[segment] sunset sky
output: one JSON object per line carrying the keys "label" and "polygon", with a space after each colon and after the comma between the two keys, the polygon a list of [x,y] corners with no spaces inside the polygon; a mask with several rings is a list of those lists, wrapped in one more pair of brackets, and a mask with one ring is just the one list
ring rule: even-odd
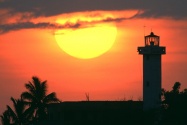
{"label": "sunset sky", "polygon": [[[0,0],[0,114],[4,111],[7,104],[11,104],[10,97],[19,98],[21,93],[26,90],[24,84],[31,80],[32,76],[37,76],[42,80],[48,80],[48,92],[57,92],[57,97],[64,101],[81,101],[86,99],[85,93],[89,93],[91,100],[122,100],[123,98],[137,100],[142,98],[142,55],[138,55],[137,46],[144,46],[144,34],[149,35],[151,31],[160,36],[160,46],[166,46],[166,55],[162,55],[162,87],[168,90],[172,88],[173,84],[178,81],[182,84],[181,89],[187,88],[187,11],[187,0],[157,0],[153,1],[147,0],[143,0],[136,2],[132,0]],[[65,35],[69,33],[69,38],[79,39],[75,34],[79,31],[84,31],[83,35],[87,36],[90,40],[94,39],[100,45],[105,39],[110,38],[114,34],[115,41],[109,50],[97,57],[88,59],[77,58],[70,55],[63,51],[57,42],[57,35],[59,39],[65,40]],[[107,28],[106,32],[100,32],[96,27]],[[96,50],[97,46],[90,45],[91,49]],[[84,29],[92,29],[95,31],[91,33]],[[116,29],[117,32],[110,31],[110,29]],[[91,52],[84,52],[89,55]],[[79,41],[75,46],[79,46]],[[70,50],[75,50],[70,48]]]}

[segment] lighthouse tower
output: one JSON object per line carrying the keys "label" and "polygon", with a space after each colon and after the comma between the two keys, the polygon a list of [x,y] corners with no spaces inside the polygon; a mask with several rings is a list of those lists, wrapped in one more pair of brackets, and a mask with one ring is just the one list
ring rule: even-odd
{"label": "lighthouse tower", "polygon": [[160,37],[151,32],[150,35],[146,36],[145,37],[145,46],[141,47],[138,47],[138,50],[139,54],[143,55],[143,109],[146,110],[155,109],[160,107],[161,101],[161,80],[162,82],[161,73],[161,56],[162,54],[166,54],[166,48],[164,47],[159,46],[160,42]]}

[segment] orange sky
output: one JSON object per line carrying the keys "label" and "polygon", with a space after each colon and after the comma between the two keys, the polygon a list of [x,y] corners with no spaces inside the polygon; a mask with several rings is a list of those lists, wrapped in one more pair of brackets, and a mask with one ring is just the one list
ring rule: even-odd
{"label": "orange sky", "polygon": [[[85,93],[89,93],[90,97],[90,100],[122,100],[123,98],[136,100],[142,97],[142,56],[137,53],[137,46],[144,46],[144,31],[147,36],[152,31],[161,37],[161,46],[166,46],[166,54],[162,58],[162,69],[163,73],[162,86],[167,89],[171,89],[172,85],[177,81],[182,82],[182,89],[187,87],[186,70],[187,72],[187,58],[186,41],[187,25],[186,20],[175,20],[171,18],[137,18],[129,19],[138,12],[135,10],[133,11],[100,11],[92,12],[92,14],[99,14],[100,18],[86,19],[85,15],[89,14],[89,12],[81,13],[73,13],[45,18],[45,19],[54,23],[57,19],[66,17],[70,18],[78,16],[80,20],[79,21],[84,24],[95,23],[99,23],[103,19],[107,19],[102,15],[108,15],[105,17],[113,17],[118,18],[119,15],[124,15],[122,21],[115,22],[118,32],[114,45],[108,52],[96,58],[90,59],[78,59],[70,56],[60,49],[54,37],[54,29],[25,29],[13,31],[0,35],[0,80],[1,78],[0,87],[0,97],[1,101],[0,108],[0,114],[6,106],[9,102],[11,96],[18,98],[21,92],[25,91],[24,84],[28,81],[30,81],[32,76],[37,76],[42,80],[47,80],[48,82],[49,92],[55,91],[58,97],[63,101],[86,100]],[[44,17],[31,20],[36,23],[44,20]],[[17,17],[13,17],[9,21],[14,21]],[[102,36],[107,38],[107,35]],[[144,25],[146,26],[144,30]]]}

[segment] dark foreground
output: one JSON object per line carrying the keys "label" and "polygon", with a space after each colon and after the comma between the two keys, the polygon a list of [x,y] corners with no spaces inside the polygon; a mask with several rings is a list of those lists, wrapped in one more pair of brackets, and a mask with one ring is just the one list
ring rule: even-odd
{"label": "dark foreground", "polygon": [[82,101],[78,102],[65,102],[53,104],[48,105],[48,115],[49,113],[47,120],[44,121],[37,124],[38,125],[185,125],[186,121],[181,122],[180,120],[176,120],[173,116],[172,120],[171,118],[173,115],[167,111],[163,110],[162,108],[149,111],[143,111],[143,102],[139,101]]}

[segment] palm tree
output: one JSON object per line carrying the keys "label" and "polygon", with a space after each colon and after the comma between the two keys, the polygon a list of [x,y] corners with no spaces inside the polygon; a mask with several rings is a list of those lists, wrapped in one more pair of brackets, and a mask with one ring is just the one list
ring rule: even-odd
{"label": "palm tree", "polygon": [[47,95],[47,81],[40,81],[40,79],[38,77],[34,76],[32,78],[32,82],[29,81],[29,82],[25,84],[25,86],[28,91],[22,93],[21,95],[22,99],[28,103],[30,107],[35,113],[36,114],[34,114],[37,121],[40,121],[46,118],[47,112],[47,107],[46,109],[47,104],[55,102],[60,102],[58,98],[57,99],[56,94],[57,93],[53,92]]}
{"label": "palm tree", "polygon": [[5,125],[15,124],[16,125],[21,125],[25,124],[24,125],[28,123],[32,116],[29,108],[27,109],[26,109],[24,101],[21,99],[17,99],[17,100],[12,97],[11,98],[12,103],[13,101],[14,110],[9,106],[7,104],[7,109],[3,114],[3,116],[1,116],[2,122]]}

